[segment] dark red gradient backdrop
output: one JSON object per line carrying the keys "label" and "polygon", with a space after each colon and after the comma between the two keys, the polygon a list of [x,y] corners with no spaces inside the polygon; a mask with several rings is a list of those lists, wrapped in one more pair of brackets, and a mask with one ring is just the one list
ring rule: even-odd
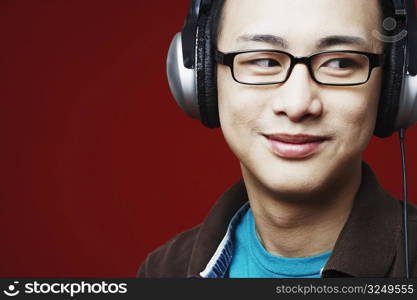
{"label": "dark red gradient backdrop", "polygon": [[[198,122],[185,117],[172,99],[165,76],[165,56],[172,37],[181,27],[190,1],[140,1],[134,0],[114,1],[84,0],[62,1],[25,1],[1,0],[0,5],[0,169],[0,226],[1,230],[0,277],[134,277],[139,264],[149,252],[177,233],[201,222],[210,207],[224,189],[241,176],[238,164],[224,142],[220,131],[204,129]],[[365,157],[377,173],[384,187],[401,199],[401,172],[397,136],[385,140],[374,139]],[[417,129],[409,129],[407,148],[411,198],[414,203],[417,197]]]}

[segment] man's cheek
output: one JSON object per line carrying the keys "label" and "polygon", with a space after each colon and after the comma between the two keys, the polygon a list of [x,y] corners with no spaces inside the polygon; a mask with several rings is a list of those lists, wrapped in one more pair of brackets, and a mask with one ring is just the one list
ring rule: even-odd
{"label": "man's cheek", "polygon": [[346,105],[342,107],[339,111],[338,122],[345,127],[345,130],[356,130],[364,125],[367,121],[372,115],[369,107],[364,104],[362,105]]}
{"label": "man's cheek", "polygon": [[240,106],[238,107],[234,107],[232,111],[231,118],[232,123],[235,128],[239,128],[240,130],[244,130],[245,128],[248,130],[251,123],[252,118],[248,111],[250,109],[248,108],[244,108],[244,106]]}

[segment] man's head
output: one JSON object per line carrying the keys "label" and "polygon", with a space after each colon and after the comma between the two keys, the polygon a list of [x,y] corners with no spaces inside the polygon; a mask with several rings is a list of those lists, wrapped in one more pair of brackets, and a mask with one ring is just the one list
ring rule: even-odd
{"label": "man's head", "polygon": [[[382,68],[378,66],[372,70],[368,81],[358,86],[328,86],[315,82],[305,64],[296,64],[286,83],[261,86],[240,84],[232,77],[231,68],[219,64],[217,70],[218,100],[221,127],[226,140],[241,163],[244,176],[264,186],[269,190],[281,193],[305,193],[319,192],[332,184],[338,183],[360,166],[361,156],[374,132],[381,86]],[[383,52],[383,43],[372,35],[372,30],[380,30],[383,16],[378,0],[256,0],[226,0],[222,11],[216,47],[222,52],[262,49],[285,51],[296,57],[306,57],[318,52],[334,50],[347,50],[379,54]],[[339,68],[342,62],[323,62]],[[259,36],[275,37],[275,41],[266,39]]]}

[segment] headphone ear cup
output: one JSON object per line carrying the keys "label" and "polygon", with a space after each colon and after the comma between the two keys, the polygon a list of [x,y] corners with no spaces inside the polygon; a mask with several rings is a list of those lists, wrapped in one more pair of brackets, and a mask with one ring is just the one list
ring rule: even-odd
{"label": "headphone ear cup", "polygon": [[176,102],[185,113],[189,116],[196,119],[200,119],[200,112],[198,104],[197,95],[196,73],[194,69],[188,69],[184,66],[183,57],[181,33],[177,33],[174,37],[170,45],[167,57],[167,77],[170,89]]}
{"label": "headphone ear cup", "polygon": [[403,85],[405,56],[404,49],[405,45],[403,40],[387,45],[388,48],[386,52],[387,58],[384,66],[381,90],[377,119],[374,134],[377,136],[382,138],[391,136],[396,129],[396,121],[398,112],[402,86]]}
{"label": "headphone ear cup", "polygon": [[217,65],[214,58],[213,37],[211,32],[212,26],[212,13],[208,13],[210,14],[201,16],[198,25],[196,62],[197,84],[198,102],[200,109],[200,115],[202,123],[207,127],[212,128],[220,127],[218,108],[217,87]]}
{"label": "headphone ear cup", "polygon": [[405,75],[405,76],[401,94],[398,114],[396,122],[396,128],[408,128],[413,124],[417,123],[417,75],[413,76],[409,74]]}

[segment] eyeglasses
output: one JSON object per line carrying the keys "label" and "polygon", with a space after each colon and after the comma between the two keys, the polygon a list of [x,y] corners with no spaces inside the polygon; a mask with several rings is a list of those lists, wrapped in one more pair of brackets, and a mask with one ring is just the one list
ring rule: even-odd
{"label": "eyeglasses", "polygon": [[379,54],[356,51],[327,51],[313,54],[307,57],[295,57],[289,53],[277,50],[253,50],[224,53],[216,50],[215,57],[216,62],[230,67],[233,79],[238,83],[250,85],[272,85],[286,82],[290,76],[293,69],[296,64],[301,63],[307,65],[310,74],[313,80],[320,84],[334,86],[352,86],[364,84],[369,80],[373,68],[384,65],[385,54]]}

